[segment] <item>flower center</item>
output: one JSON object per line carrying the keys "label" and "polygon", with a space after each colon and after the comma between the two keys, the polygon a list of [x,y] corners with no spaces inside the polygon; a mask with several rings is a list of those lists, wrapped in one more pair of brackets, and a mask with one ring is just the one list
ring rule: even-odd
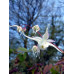
{"label": "flower center", "polygon": [[44,48],[43,44],[41,47]]}
{"label": "flower center", "polygon": [[37,28],[35,26],[34,28],[35,32]]}

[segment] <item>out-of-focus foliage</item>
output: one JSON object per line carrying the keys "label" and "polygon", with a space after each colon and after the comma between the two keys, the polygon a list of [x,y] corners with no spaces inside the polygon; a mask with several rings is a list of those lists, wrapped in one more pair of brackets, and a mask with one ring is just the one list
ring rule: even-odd
{"label": "out-of-focus foliage", "polygon": [[[40,31],[39,32],[43,35],[45,31],[47,24],[50,24],[49,32],[50,36],[50,40],[51,39],[55,40],[55,42],[54,44],[56,45],[63,50],[64,50],[64,21],[63,16],[64,18],[64,13],[63,8],[64,10],[63,4],[63,0],[62,2],[59,0],[55,1],[57,0],[9,0],[9,25],[13,25],[15,24],[23,27],[23,28],[25,27],[27,29],[25,33],[27,35],[31,36],[35,36],[35,34],[34,35],[31,28],[29,28],[37,24],[38,24],[40,28]],[[52,47],[48,47],[47,50],[43,51],[42,50],[39,56],[41,57],[35,57],[31,51],[32,48],[34,44],[37,45],[37,43],[33,41],[26,38],[22,35],[16,31],[16,28],[10,28],[9,31],[9,56],[10,54],[9,59],[9,66],[10,74],[38,74],[42,73],[43,74],[43,72],[47,72],[49,74],[59,74],[61,72],[61,74],[65,71],[61,71],[59,70],[65,65],[58,65],[55,67],[59,67],[55,69],[54,66],[55,62],[56,64],[58,60],[62,59],[63,56],[64,55],[58,52],[57,51],[57,50]],[[39,34],[36,34],[37,35],[39,36]],[[25,24],[27,25],[22,25]]]}
{"label": "out-of-focus foliage", "polygon": [[[26,74],[24,73],[29,74],[41,74],[39,73],[46,74],[64,74],[64,61],[63,57],[61,61],[60,59],[57,63],[57,61],[53,64],[48,63],[50,64],[44,64],[42,61],[41,63],[37,62],[37,59],[39,58],[34,59],[33,57],[29,57],[32,55],[28,56],[28,53],[27,55],[28,51],[27,53],[25,52],[26,53],[21,54],[23,53],[18,53],[16,57],[16,58],[11,61],[9,67],[10,65],[10,74],[15,73],[20,74],[21,73]],[[16,52],[18,52],[17,50]],[[41,57],[40,59],[42,59]],[[11,51],[10,50],[10,52],[11,52]]]}

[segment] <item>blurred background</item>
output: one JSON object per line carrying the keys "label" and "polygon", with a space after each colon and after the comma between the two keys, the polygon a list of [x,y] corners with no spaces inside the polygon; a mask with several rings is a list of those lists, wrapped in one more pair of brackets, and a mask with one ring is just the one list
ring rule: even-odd
{"label": "blurred background", "polygon": [[[26,27],[27,30],[26,30],[25,34],[29,36],[35,36],[35,34],[34,35],[31,28],[29,27],[33,27],[35,25],[39,25],[40,29],[40,32],[42,36],[45,32],[46,28],[48,24],[50,24],[49,31],[49,38],[54,40],[55,42],[54,44],[60,48],[60,49],[64,51],[64,1],[62,0],[9,0],[9,25],[17,25],[22,27],[22,28]],[[55,67],[54,69],[54,63],[55,65],[58,61],[63,59],[64,56],[65,55],[59,52],[54,48],[49,46],[46,51],[41,51],[40,56],[41,57],[37,57],[33,56],[33,53],[28,51],[26,53],[24,50],[28,50],[32,49],[33,45],[37,45],[37,43],[36,42],[26,38],[22,35],[19,34],[21,33],[18,33],[16,28],[15,27],[13,28],[9,28],[9,73],[12,74],[62,74],[65,72],[62,70],[62,66],[64,65],[56,66],[58,70],[57,71]],[[16,50],[20,48],[21,50],[23,49],[23,52],[19,52]],[[40,34],[36,34],[38,37],[39,35]],[[45,70],[49,69],[48,70],[48,71]],[[48,65],[49,67],[47,67]],[[52,69],[51,67],[52,66]],[[51,71],[50,69],[51,68]]]}

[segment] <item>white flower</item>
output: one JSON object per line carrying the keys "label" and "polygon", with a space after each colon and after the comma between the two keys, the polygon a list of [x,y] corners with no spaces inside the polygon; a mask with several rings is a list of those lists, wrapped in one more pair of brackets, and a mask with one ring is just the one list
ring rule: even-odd
{"label": "white flower", "polygon": [[19,32],[23,31],[22,27],[17,25],[14,25],[9,27],[17,27],[17,31]]}
{"label": "white flower", "polygon": [[33,55],[36,56],[40,53],[40,49],[35,45],[32,47]]}
{"label": "white flower", "polygon": [[59,49],[60,48],[58,48],[53,44],[50,42],[55,42],[55,41],[51,39],[47,39],[49,38],[48,28],[49,24],[46,29],[46,31],[44,35],[41,37],[43,38],[39,37],[31,37],[27,36],[23,33],[25,37],[30,38],[28,39],[34,40],[38,42],[38,45],[39,49],[44,50],[46,50],[48,46],[52,46],[53,47],[62,53]]}
{"label": "white flower", "polygon": [[32,27],[33,33],[35,33],[39,31],[40,29],[38,25],[36,25]]}

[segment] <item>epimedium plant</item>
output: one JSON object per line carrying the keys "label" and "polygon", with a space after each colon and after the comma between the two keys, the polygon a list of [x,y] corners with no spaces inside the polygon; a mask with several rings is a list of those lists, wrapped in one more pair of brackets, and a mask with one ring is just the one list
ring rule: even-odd
{"label": "epimedium plant", "polygon": [[[49,26],[48,24],[45,32],[42,36],[38,31],[40,30],[40,29],[38,25],[36,25],[32,27],[33,33],[36,33],[34,34],[39,33],[41,37],[37,36],[30,37],[28,36],[24,33],[26,30],[26,28],[21,28],[23,27],[16,25],[14,25],[9,27],[16,27],[18,32],[19,32],[27,38],[33,40],[37,42],[38,44],[33,46],[32,49],[28,50],[25,48],[18,48],[16,52],[17,53],[19,53],[15,60],[15,66],[17,67],[18,66],[22,67],[21,71],[23,69],[28,71],[33,74],[48,74],[46,73],[51,74],[62,74],[63,73],[63,69],[60,73],[60,70],[57,70],[55,67],[55,66],[60,69],[62,69],[62,67],[64,64],[62,66],[61,61],[59,65],[58,66],[58,61],[56,65],[52,66],[51,64],[47,65],[44,66],[42,63],[37,63],[34,65],[29,65],[29,63],[32,64],[31,60],[30,62],[26,62],[30,60],[28,59],[32,59],[30,58],[29,58],[27,54],[28,52],[32,52],[35,57],[39,57],[40,55],[41,50],[43,53],[46,49],[47,51],[47,49],[49,46],[53,47],[59,51],[59,52],[64,53],[64,52],[55,45],[52,43],[56,41],[52,40],[53,39],[49,39],[48,40],[49,36],[48,30]],[[12,68],[14,69],[10,70],[10,73],[17,72],[20,70],[16,69]],[[11,55],[12,51],[14,53],[12,49],[10,52]],[[24,53],[24,54],[21,53],[25,52]],[[21,64],[22,62],[23,64],[24,65]],[[20,52],[17,52],[18,51]]]}
{"label": "epimedium plant", "polygon": [[[35,37],[30,37],[25,34],[24,35],[24,31],[26,31],[26,29],[22,30],[24,29],[20,26],[14,25],[9,27],[17,27],[17,31],[20,32],[26,37],[37,42],[39,44],[35,47],[36,46],[33,46],[32,51],[36,53],[40,53],[39,49],[40,50],[46,50],[48,46],[51,46],[55,48],[60,52],[63,53],[63,51],[58,48],[58,47],[51,43],[56,41],[52,40],[53,39],[48,39],[49,37],[48,29],[49,25],[47,26],[46,31],[42,37],[34,36]],[[36,25],[32,27],[34,33],[37,33],[40,29],[38,25]],[[38,50],[38,51],[37,52],[37,50]]]}

